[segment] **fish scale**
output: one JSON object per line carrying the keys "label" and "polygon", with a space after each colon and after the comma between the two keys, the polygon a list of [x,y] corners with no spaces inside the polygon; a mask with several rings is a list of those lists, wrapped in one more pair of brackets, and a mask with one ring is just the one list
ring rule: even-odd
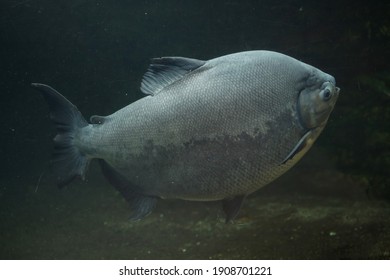
{"label": "fish scale", "polygon": [[308,151],[323,129],[338,97],[339,90],[333,77],[311,66],[283,54],[267,51],[249,51],[224,56],[207,61],[177,57],[162,57],[153,60],[141,83],[141,89],[147,96],[106,117],[96,116],[91,117],[91,124],[86,123],[75,106],[49,86],[38,84],[32,85],[42,92],[49,105],[54,123],[63,125],[58,129],[58,140],[54,147],[62,153],[57,154],[56,167],[57,183],[64,186],[78,176],[84,177],[89,161],[96,158],[100,163],[105,176],[131,204],[133,210],[132,219],[140,219],[151,212],[158,198],[194,200],[221,200],[228,220],[234,219],[245,197],[280,176],[290,168]]}

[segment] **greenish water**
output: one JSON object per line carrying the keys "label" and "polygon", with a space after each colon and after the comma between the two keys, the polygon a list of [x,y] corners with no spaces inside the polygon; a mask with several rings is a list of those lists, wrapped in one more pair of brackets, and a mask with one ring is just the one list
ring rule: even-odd
{"label": "greenish water", "polygon": [[9,259],[213,259],[390,259],[390,220],[390,208],[389,203],[368,199],[362,186],[348,176],[334,169],[328,157],[315,148],[296,168],[267,187],[248,198],[238,218],[233,224],[225,224],[220,203],[208,203],[165,200],[160,201],[154,212],[140,222],[128,222],[129,208],[125,201],[105,182],[95,165],[92,169],[87,183],[76,183],[64,191],[53,190],[52,184],[43,179],[36,193],[34,184],[27,184],[23,199],[19,195],[7,196],[6,210],[2,209],[0,222],[8,227],[0,233],[1,241],[0,245],[1,257]]}
{"label": "greenish water", "polygon": [[[39,0],[35,1],[3,1],[0,20],[0,81],[2,98],[0,192],[0,259],[390,259],[390,253],[390,185],[388,173],[390,169],[390,83],[388,62],[390,58],[390,4],[383,1],[369,3],[361,1],[184,1],[96,1],[82,0],[60,1]],[[334,76],[342,92],[326,128],[313,149],[297,166],[272,184],[250,196],[234,224],[225,224],[220,202],[207,203],[161,200],[152,214],[140,222],[129,223],[129,206],[104,179],[98,167],[93,164],[85,182],[77,181],[61,191],[57,189],[48,167],[54,132],[48,119],[46,103],[28,87],[31,82],[47,83],[57,88],[77,105],[85,116],[108,114],[142,97],[138,87],[151,57],[175,55],[206,59],[229,53],[253,49],[264,49],[282,52],[315,66]]]}

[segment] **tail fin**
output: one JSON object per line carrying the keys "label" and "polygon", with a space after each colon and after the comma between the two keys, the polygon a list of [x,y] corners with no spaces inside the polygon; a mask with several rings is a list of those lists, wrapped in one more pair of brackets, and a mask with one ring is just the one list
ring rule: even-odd
{"label": "tail fin", "polygon": [[53,154],[52,163],[58,186],[62,187],[68,184],[77,177],[80,177],[84,179],[89,160],[74,144],[74,137],[78,130],[88,125],[87,121],[83,117],[79,111],[74,105],[58,92],[49,86],[37,83],[33,83],[32,86],[41,92],[49,106],[50,114],[50,118],[54,123],[57,130],[57,134],[54,139],[54,148],[55,150]]}

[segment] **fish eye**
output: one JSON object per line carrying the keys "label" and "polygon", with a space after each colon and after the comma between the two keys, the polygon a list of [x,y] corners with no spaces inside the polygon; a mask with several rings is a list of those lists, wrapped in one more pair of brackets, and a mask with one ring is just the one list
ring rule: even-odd
{"label": "fish eye", "polygon": [[331,98],[333,94],[332,93],[330,89],[329,88],[325,88],[320,94],[323,101],[329,101]]}

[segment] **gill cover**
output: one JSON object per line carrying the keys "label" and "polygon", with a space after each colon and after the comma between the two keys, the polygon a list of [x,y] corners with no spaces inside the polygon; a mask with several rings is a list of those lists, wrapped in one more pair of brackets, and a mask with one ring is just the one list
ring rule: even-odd
{"label": "gill cover", "polygon": [[307,88],[302,91],[299,96],[298,101],[298,110],[300,118],[301,125],[306,129],[311,129],[325,125],[328,118],[335,104],[339,94],[340,89],[335,86],[335,84],[329,81],[327,81],[322,84],[320,88]]}
{"label": "gill cover", "polygon": [[312,145],[326,123],[329,116],[337,100],[340,89],[336,87],[334,83],[326,80],[320,87],[309,87],[300,92],[298,99],[298,106],[297,106],[300,123],[304,129],[304,134],[291,151],[282,162],[281,165],[292,159],[298,154]]}

